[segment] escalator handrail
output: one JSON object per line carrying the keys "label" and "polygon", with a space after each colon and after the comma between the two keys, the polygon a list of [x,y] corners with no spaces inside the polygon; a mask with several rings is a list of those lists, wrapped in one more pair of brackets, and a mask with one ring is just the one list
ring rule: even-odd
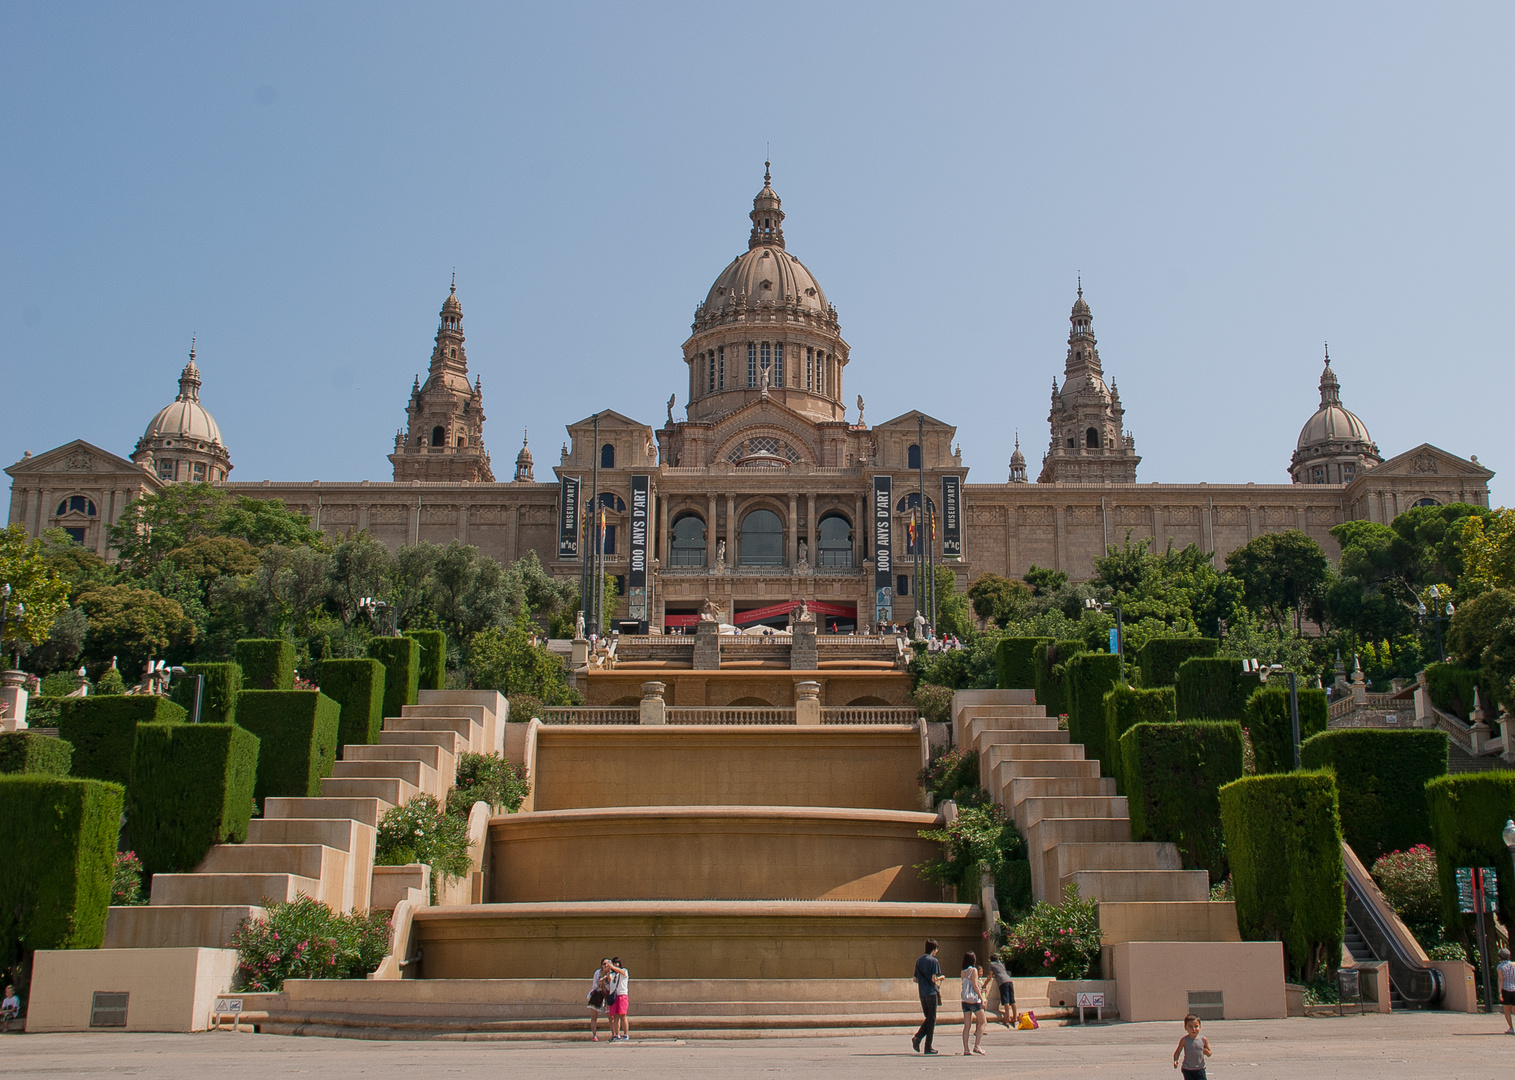
{"label": "escalator handrail", "polygon": [[1363,865],[1346,842],[1342,844],[1345,873],[1345,897],[1348,916],[1376,957],[1388,962],[1391,984],[1407,1002],[1433,1006],[1441,1001],[1444,990],[1441,972],[1432,966],[1417,941],[1385,900]]}

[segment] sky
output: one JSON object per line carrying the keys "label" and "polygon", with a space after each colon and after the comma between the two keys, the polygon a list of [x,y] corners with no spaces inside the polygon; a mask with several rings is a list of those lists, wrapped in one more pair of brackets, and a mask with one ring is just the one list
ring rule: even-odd
{"label": "sky", "polygon": [[843,400],[865,399],[870,424],[919,408],[956,426],[969,482],[1004,482],[1017,431],[1033,474],[1048,442],[1049,388],[1064,366],[1069,312],[1081,274],[1107,377],[1117,381],[1145,481],[1282,483],[1299,430],[1315,409],[1325,341],[1347,405],[1365,421],[1386,458],[1426,441],[1495,469],[1492,503],[1506,501],[1515,467],[1507,414],[1515,377],[1503,335],[1511,314],[1515,6],[1504,4],[709,4],[77,3],[6,0],[0,21],[0,460],[81,438],[124,456],[171,398],[194,334],[204,403],[219,423],[239,480],[384,480],[414,375],[424,373],[454,268],[472,372],[481,375],[494,473],[507,480],[525,429],[546,480],[569,423],[607,407],[660,427],[670,391],[685,405],[681,345],[715,276],[746,247],[749,211],[769,155],[789,247],[822,282],[851,348]]}

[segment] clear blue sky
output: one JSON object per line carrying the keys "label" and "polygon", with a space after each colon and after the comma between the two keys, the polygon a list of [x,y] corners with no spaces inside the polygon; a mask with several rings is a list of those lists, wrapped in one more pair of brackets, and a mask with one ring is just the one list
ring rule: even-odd
{"label": "clear blue sky", "polygon": [[526,425],[541,476],[549,477],[567,423],[607,406],[659,426],[670,391],[685,399],[680,346],[713,278],[744,246],[768,144],[790,247],[822,281],[853,350],[844,390],[875,423],[917,407],[957,425],[971,482],[1003,482],[1016,428],[1033,470],[1046,446],[1049,385],[1062,366],[1076,274],[1082,273],[1107,374],[1118,381],[1147,481],[1282,482],[1298,430],[1317,405],[1322,341],[1328,341],[1347,405],[1365,419],[1386,457],[1426,440],[1495,468],[1494,503],[1511,491],[1510,357],[1515,6],[1503,5],[929,4],[92,4],[7,2],[0,9],[0,344],[3,462],[80,437],[124,455],[168,399],[194,332],[209,406],[232,451],[236,480],[382,479],[414,374],[423,371],[454,266],[473,371],[482,374],[494,471],[506,479]]}

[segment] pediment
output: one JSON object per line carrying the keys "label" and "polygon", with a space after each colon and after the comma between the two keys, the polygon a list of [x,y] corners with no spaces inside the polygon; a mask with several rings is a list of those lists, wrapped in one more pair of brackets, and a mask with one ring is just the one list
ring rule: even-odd
{"label": "pediment", "polygon": [[133,462],[82,440],[75,440],[51,450],[21,460],[4,470],[13,478],[44,475],[122,475],[141,480],[151,479],[143,469]]}
{"label": "pediment", "polygon": [[1486,481],[1495,474],[1476,462],[1458,456],[1427,443],[1424,443],[1387,460],[1362,475],[1380,478],[1387,476],[1402,476],[1418,479],[1456,477],[1471,477]]}
{"label": "pediment", "polygon": [[616,429],[626,429],[651,430],[650,426],[611,409],[607,409],[586,417],[575,423],[567,425],[567,429],[570,433],[578,429],[592,427],[597,418],[600,423],[601,431]]}
{"label": "pediment", "polygon": [[874,426],[875,430],[908,428],[913,431],[919,428],[918,420],[924,421],[924,428],[955,433],[956,427],[917,410],[912,410],[892,419],[885,421]]}
{"label": "pediment", "polygon": [[781,437],[810,464],[820,461],[816,422],[772,398],[753,401],[721,419],[712,429],[712,437],[717,449],[716,460],[726,460],[733,446],[745,440]]}

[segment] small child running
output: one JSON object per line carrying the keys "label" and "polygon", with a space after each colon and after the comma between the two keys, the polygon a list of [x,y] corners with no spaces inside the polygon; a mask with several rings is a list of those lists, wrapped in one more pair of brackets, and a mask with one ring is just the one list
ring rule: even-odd
{"label": "small child running", "polygon": [[1173,1066],[1181,1069],[1184,1080],[1207,1080],[1205,1059],[1213,1054],[1208,1039],[1200,1034],[1201,1020],[1191,1013],[1184,1018],[1185,1034],[1179,1041],[1174,1053]]}

